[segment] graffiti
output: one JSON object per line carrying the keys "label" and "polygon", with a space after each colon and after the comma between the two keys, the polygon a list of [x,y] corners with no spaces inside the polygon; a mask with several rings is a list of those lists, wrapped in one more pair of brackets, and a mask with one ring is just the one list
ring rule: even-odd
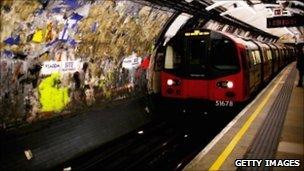
{"label": "graffiti", "polygon": [[39,100],[42,106],[41,111],[44,112],[59,112],[63,110],[67,105],[70,101],[70,98],[68,92],[68,88],[61,88],[60,85],[60,74],[58,73],[53,73],[52,75],[44,79],[39,85],[39,93],[40,95]]}
{"label": "graffiti", "polygon": [[76,61],[47,61],[43,62],[41,73],[43,75],[49,75],[53,73],[54,72],[58,72],[62,73],[69,72],[73,73],[80,70],[82,65],[84,64],[78,60]]}
{"label": "graffiti", "polygon": [[164,25],[171,15],[173,11],[163,10],[130,1],[118,1],[96,0],[92,1],[78,0],[79,4],[72,8],[61,4],[65,2],[61,0],[49,0],[45,7],[41,7],[38,1],[27,0],[19,1],[3,0],[3,4],[9,8],[1,8],[1,23],[2,29],[0,38],[1,44],[0,57],[0,128],[2,123],[31,122],[44,119],[44,113],[52,113],[51,117],[61,113],[73,113],[80,112],[95,104],[101,104],[118,98],[125,98],[138,95],[140,87],[145,87],[146,81],[146,69],[141,68],[144,57],[151,54],[153,43]]}
{"label": "graffiti", "polygon": [[139,67],[141,63],[141,59],[142,60],[140,56],[139,58],[135,52],[134,51],[132,55],[125,58],[124,59],[122,63],[122,67],[129,70],[135,69]]}

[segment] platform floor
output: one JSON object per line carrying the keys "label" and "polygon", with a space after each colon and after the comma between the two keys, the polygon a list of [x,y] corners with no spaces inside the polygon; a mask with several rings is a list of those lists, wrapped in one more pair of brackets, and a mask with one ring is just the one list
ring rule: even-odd
{"label": "platform floor", "polygon": [[[194,170],[303,170],[304,160],[303,148],[304,144],[304,88],[296,87],[298,79],[296,75],[298,75],[295,69],[295,62],[288,66],[271,81],[269,85],[249,104],[218,134],[188,165],[183,169],[187,171]],[[259,157],[254,159],[297,159],[301,160],[301,167],[268,167],[261,168],[245,167],[241,168],[235,166],[235,159],[249,159],[257,156]],[[278,104],[278,101],[283,98],[288,99]],[[271,112],[274,118],[268,119]],[[282,91],[289,92],[285,95],[282,95]],[[261,154],[272,154],[274,155],[261,156]],[[280,121],[279,116],[282,116],[280,123],[275,123]],[[290,86],[288,91],[288,81]],[[274,111],[279,108],[280,111]],[[267,125],[272,125],[271,127]]]}
{"label": "platform floor", "polygon": [[[145,100],[140,99],[130,101],[122,102],[112,107],[96,110],[69,118],[65,118],[57,121],[37,130],[29,132],[25,134],[22,130],[10,132],[1,133],[0,138],[1,155],[0,166],[0,170],[44,170],[52,168],[70,159],[85,153],[98,147],[103,144],[132,131],[147,123],[151,120],[151,116],[145,112]],[[33,158],[28,161],[24,152],[26,150],[32,150]]]}
{"label": "platform floor", "polygon": [[[279,159],[302,159],[302,161],[301,165],[302,165],[301,169],[304,170],[304,157],[303,159],[304,153],[304,88],[298,87],[296,87],[298,78],[297,78],[295,82],[294,87],[289,104],[288,110],[287,111],[287,115],[285,119],[282,132],[280,141],[277,149],[276,158]],[[277,167],[273,169],[276,170],[286,170],[286,168],[278,167]]]}

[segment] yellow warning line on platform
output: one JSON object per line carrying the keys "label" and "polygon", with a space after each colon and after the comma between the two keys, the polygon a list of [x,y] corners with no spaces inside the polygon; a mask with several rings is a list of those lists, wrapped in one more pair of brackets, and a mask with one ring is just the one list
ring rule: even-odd
{"label": "yellow warning line on platform", "polygon": [[259,114],[267,103],[274,91],[282,80],[284,75],[285,74],[282,74],[280,79],[277,83],[271,90],[259,105],[255,111],[244,124],[242,127],[233,138],[229,144],[228,144],[224,150],[212,165],[209,169],[209,171],[219,170],[222,165],[227,158],[240,140],[243,136],[247,130],[251,125],[254,120]]}

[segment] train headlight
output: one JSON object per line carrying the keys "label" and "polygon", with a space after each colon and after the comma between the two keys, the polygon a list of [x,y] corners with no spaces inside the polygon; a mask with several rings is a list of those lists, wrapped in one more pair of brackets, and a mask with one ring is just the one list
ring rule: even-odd
{"label": "train headlight", "polygon": [[229,88],[230,89],[234,87],[234,85],[232,81],[219,81],[218,83],[217,81],[217,86],[221,88]]}
{"label": "train headlight", "polygon": [[171,86],[175,83],[174,82],[172,79],[168,79],[167,81],[167,85],[170,86]]}
{"label": "train headlight", "polygon": [[227,85],[227,88],[233,88],[233,86],[234,86],[232,81],[228,81],[226,85]]}

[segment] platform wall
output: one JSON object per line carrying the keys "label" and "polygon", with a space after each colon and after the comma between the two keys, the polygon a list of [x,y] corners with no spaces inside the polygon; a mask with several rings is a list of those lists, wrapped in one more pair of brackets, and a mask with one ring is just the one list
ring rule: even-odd
{"label": "platform wall", "polygon": [[[39,1],[31,0],[19,1],[3,0],[1,4],[1,29],[0,44],[1,48],[0,97],[0,125],[1,129],[67,114],[78,112],[85,110],[95,105],[102,105],[110,101],[138,96],[145,92],[145,66],[141,65],[150,54],[155,40],[161,29],[172,14],[172,11],[155,7],[150,7],[130,1],[94,0],[89,1],[81,0],[76,1],[64,0],[55,0]],[[131,61],[132,65],[127,63]]]}

